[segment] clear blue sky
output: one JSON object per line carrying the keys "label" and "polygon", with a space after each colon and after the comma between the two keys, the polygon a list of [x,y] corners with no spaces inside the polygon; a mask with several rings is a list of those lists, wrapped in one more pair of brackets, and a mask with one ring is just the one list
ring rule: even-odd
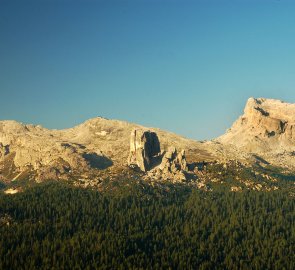
{"label": "clear blue sky", "polygon": [[172,131],[196,139],[208,139],[221,135],[243,111],[244,105],[249,96],[282,99],[289,102],[295,102],[295,1],[260,0],[210,1],[160,0],[108,1],[40,0],[33,1],[0,0],[0,119],[12,119],[27,123],[40,124],[49,128],[61,128],[70,127],[96,116],[125,120]]}

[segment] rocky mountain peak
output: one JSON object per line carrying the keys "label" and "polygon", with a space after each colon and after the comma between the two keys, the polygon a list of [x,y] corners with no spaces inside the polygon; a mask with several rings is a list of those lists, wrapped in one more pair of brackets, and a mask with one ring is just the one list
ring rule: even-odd
{"label": "rocky mountain peak", "polygon": [[293,121],[294,121],[295,117],[295,104],[287,103],[280,100],[261,98],[255,98],[251,97],[253,98],[249,98],[246,104],[244,111],[244,115],[246,116],[253,117],[257,117],[261,116],[268,117],[276,119],[279,119],[286,122]]}
{"label": "rocky mountain peak", "polygon": [[249,98],[246,104],[243,115],[239,117],[237,121],[233,125],[225,134],[216,140],[225,145],[232,145],[246,152],[257,153],[271,160],[284,153],[284,162],[289,163],[292,158],[295,147],[295,104],[287,103],[279,100],[262,98]]}

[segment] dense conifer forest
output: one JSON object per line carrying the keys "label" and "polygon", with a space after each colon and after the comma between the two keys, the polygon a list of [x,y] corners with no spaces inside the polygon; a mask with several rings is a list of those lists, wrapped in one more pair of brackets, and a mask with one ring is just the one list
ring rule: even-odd
{"label": "dense conifer forest", "polygon": [[295,269],[294,247],[295,243],[295,200],[287,191],[261,192],[248,191],[238,192],[214,191],[206,192],[180,185],[165,185],[155,188],[145,184],[124,181],[113,184],[111,191],[100,192],[89,189],[79,189],[64,183],[53,182],[39,185],[16,195],[0,195],[0,269],[208,269]]}

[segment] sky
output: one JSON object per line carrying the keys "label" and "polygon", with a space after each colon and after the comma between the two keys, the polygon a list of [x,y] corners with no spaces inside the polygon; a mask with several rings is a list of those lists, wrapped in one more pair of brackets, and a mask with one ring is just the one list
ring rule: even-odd
{"label": "sky", "polygon": [[45,127],[58,129],[72,127],[90,118],[99,116],[127,121],[171,131],[187,137],[199,140],[211,139],[223,134],[242,113],[248,97],[260,97],[280,99],[295,104],[295,1],[273,0],[215,0],[192,1],[180,0],[89,1],[59,0],[0,0],[0,120],[16,120],[25,123],[40,124]]}

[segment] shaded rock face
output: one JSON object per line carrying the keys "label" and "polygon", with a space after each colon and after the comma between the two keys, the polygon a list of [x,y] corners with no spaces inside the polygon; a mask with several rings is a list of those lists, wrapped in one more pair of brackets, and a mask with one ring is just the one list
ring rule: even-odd
{"label": "shaded rock face", "polygon": [[0,157],[4,156],[8,154],[9,154],[9,145],[3,145],[0,141]]}
{"label": "shaded rock face", "polygon": [[160,154],[160,143],[157,134],[148,130],[145,131],[141,129],[135,129],[131,132],[130,145],[130,151],[128,159],[128,165],[132,167],[135,166],[139,167],[143,172],[150,170],[157,160]]}

